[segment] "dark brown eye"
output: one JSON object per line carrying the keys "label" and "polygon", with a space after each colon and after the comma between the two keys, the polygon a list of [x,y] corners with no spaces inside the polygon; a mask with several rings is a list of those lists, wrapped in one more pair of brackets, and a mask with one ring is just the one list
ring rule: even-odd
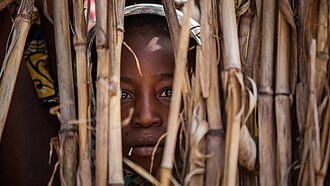
{"label": "dark brown eye", "polygon": [[122,90],[122,99],[121,97],[122,100],[127,99],[125,100],[129,99],[132,99],[133,97],[131,93],[125,90]]}
{"label": "dark brown eye", "polygon": [[172,88],[167,88],[163,89],[163,90],[160,95],[160,97],[171,97],[172,95]]}

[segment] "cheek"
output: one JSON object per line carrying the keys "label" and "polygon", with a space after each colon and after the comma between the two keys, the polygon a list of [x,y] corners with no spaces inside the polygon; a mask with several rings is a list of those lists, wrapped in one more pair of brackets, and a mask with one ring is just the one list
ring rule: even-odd
{"label": "cheek", "polygon": [[169,111],[169,107],[162,107],[160,110],[160,114],[162,118],[163,123],[163,127],[167,128],[168,122]]}

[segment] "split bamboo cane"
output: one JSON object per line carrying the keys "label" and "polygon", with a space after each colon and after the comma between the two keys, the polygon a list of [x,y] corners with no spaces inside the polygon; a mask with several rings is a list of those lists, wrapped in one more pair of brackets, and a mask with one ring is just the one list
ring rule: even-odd
{"label": "split bamboo cane", "polygon": [[108,71],[110,62],[109,55],[108,30],[108,0],[96,0],[96,40],[96,46],[98,59],[97,60],[97,69],[96,92],[97,100],[96,121],[96,186],[102,186],[107,185],[108,165],[108,127],[109,121],[108,115],[109,111],[108,102]]}
{"label": "split bamboo cane", "polygon": [[111,185],[123,185],[124,183],[123,177],[122,156],[121,117],[121,101],[120,78],[121,49],[124,35],[124,8],[125,0],[110,0],[109,3],[109,13],[108,25],[109,45],[110,65],[108,70],[110,86],[109,95],[109,134],[108,144],[109,148],[108,156],[109,174],[109,178],[108,183]]}
{"label": "split bamboo cane", "polygon": [[235,6],[234,1],[225,0],[220,4],[221,26],[224,42],[224,67],[227,72],[226,77],[228,78],[228,82],[225,82],[226,97],[226,113],[227,121],[225,145],[225,152],[224,175],[222,184],[226,186],[232,185],[236,184],[237,175],[238,159],[239,141],[239,137],[242,113],[243,113],[243,102],[242,104],[243,93],[241,68],[240,55],[239,51],[236,19],[235,12]]}
{"label": "split bamboo cane", "polygon": [[259,78],[259,91],[258,114],[259,138],[259,156],[260,178],[260,186],[276,186],[275,161],[275,135],[274,110],[273,87],[273,78],[274,56],[275,12],[276,5],[274,0],[263,0],[262,26],[261,57],[260,63]]}
{"label": "split bamboo cane", "polygon": [[78,101],[78,110],[79,132],[79,176],[80,182],[82,186],[87,186],[92,184],[91,170],[90,141],[90,134],[88,128],[88,98],[87,75],[87,61],[86,57],[87,47],[87,28],[86,21],[84,15],[83,8],[83,1],[79,0],[73,0],[74,16],[74,30],[75,32],[74,37],[74,41],[73,45],[76,52],[76,73],[77,79]]}
{"label": "split bamboo cane", "polygon": [[60,166],[61,185],[76,185],[77,161],[77,155],[78,151],[77,146],[76,126],[72,125],[69,125],[69,122],[76,119],[74,90],[72,64],[71,49],[70,36],[69,19],[68,2],[64,0],[60,0],[56,1],[53,1],[54,30],[55,38],[56,56],[57,66],[58,80],[61,109],[60,122],[61,120],[60,143]]}
{"label": "split bamboo cane", "polygon": [[[209,127],[209,132],[207,135],[207,154],[212,155],[210,158],[207,158],[205,178],[205,185],[220,185],[223,172],[223,167],[224,163],[223,159],[224,149],[224,138],[223,127],[221,119],[221,113],[219,89],[218,68],[218,63],[217,58],[219,54],[217,52],[216,38],[215,38],[218,33],[217,6],[217,1],[214,0],[210,2],[205,0],[206,1],[201,1],[201,39],[203,43],[201,47],[202,52],[201,54],[202,56],[199,62],[201,67],[204,71],[199,74],[200,78],[204,83],[200,84],[210,84],[204,88],[209,88],[208,93],[204,93],[204,95],[208,95],[207,98],[207,111]],[[209,66],[209,68],[205,72],[205,66]],[[209,78],[202,78],[205,76],[209,76]],[[208,80],[210,82],[204,82]]]}
{"label": "split bamboo cane", "polygon": [[183,85],[184,79],[184,73],[186,66],[189,41],[190,22],[190,18],[192,13],[192,9],[194,5],[194,0],[189,0],[184,8],[184,14],[183,23],[181,28],[180,37],[178,45],[178,49],[176,59],[176,64],[174,73],[173,88],[173,92],[171,100],[169,117],[167,129],[168,135],[165,143],[163,159],[161,165],[161,181],[162,185],[167,186],[169,185],[169,181],[171,173],[173,166],[173,162],[175,154],[175,150],[178,128],[178,118],[180,110],[181,100],[181,93]]}
{"label": "split bamboo cane", "polygon": [[22,0],[20,7],[18,11],[17,16],[13,24],[13,36],[8,50],[5,56],[0,74],[0,119],[0,142],[2,136],[12,97],[22,57],[27,36],[31,25],[31,21],[30,21],[35,0]]}
{"label": "split bamboo cane", "polygon": [[290,29],[289,25],[286,21],[281,11],[279,11],[278,16],[278,31],[277,52],[276,75],[276,85],[275,108],[276,118],[277,140],[277,151],[276,155],[277,163],[277,181],[280,185],[287,186],[291,185],[290,177],[291,155],[291,109],[289,83],[289,72],[290,62],[289,60],[290,56],[289,52],[290,48]]}

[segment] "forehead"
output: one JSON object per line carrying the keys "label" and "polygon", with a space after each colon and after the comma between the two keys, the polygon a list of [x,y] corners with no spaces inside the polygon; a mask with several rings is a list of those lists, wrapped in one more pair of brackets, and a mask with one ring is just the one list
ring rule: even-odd
{"label": "forehead", "polygon": [[163,73],[170,73],[174,71],[174,55],[172,46],[171,41],[169,36],[162,33],[156,32],[158,31],[151,28],[147,30],[137,29],[133,29],[126,33],[124,40],[125,44],[122,48],[122,59],[121,72],[123,76],[131,76],[134,78],[140,78],[139,68],[144,77],[150,77],[156,74]]}
{"label": "forehead", "polygon": [[[174,67],[174,55],[172,46],[169,34],[167,27],[166,18],[160,16],[154,15],[149,15],[146,14],[142,15],[129,16],[125,17],[125,30],[124,41],[125,43],[122,48],[122,74],[130,75],[134,74],[139,76],[139,72],[138,67],[139,66],[142,73],[146,76],[152,75],[156,72],[158,73],[162,71],[173,71]],[[138,60],[139,65],[136,64]]]}

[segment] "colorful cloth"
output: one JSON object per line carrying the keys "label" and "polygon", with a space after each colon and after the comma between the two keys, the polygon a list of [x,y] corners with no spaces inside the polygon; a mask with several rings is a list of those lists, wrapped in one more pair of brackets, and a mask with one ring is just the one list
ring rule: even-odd
{"label": "colorful cloth", "polygon": [[[50,74],[48,60],[48,53],[46,44],[45,39],[42,33],[41,24],[39,13],[37,8],[34,6],[33,10],[31,22],[31,27],[26,41],[25,48],[23,55],[23,59],[28,68],[31,77],[37,94],[42,103],[58,103],[59,99],[56,86],[54,81]],[[12,17],[15,18],[17,11],[19,7],[19,1],[14,2],[10,8],[12,13]]]}

